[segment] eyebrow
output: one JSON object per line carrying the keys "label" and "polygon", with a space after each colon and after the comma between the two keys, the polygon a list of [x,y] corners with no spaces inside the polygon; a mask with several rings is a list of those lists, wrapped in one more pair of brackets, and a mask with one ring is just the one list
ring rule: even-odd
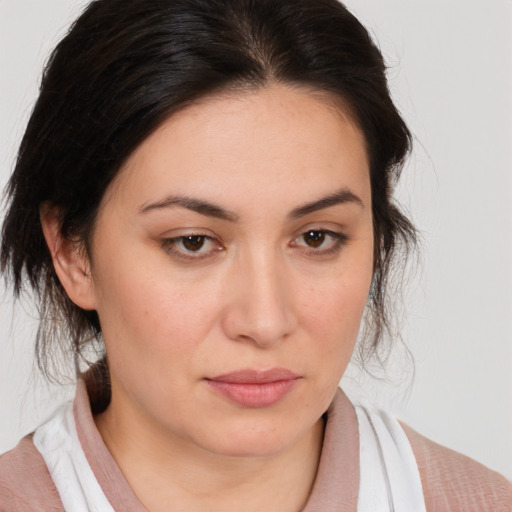
{"label": "eyebrow", "polygon": [[160,201],[144,205],[140,208],[139,213],[143,214],[153,210],[163,209],[174,206],[179,206],[196,212],[203,215],[233,222],[235,222],[239,219],[238,215],[210,202],[199,199],[178,195],[180,196],[170,196]]}
{"label": "eyebrow", "polygon": [[319,210],[346,203],[352,203],[357,205],[364,209],[365,207],[363,201],[355,194],[347,188],[343,188],[334,193],[296,208],[289,214],[289,218],[299,218]]}
{"label": "eyebrow", "polygon": [[[174,206],[179,206],[196,212],[203,215],[233,222],[239,221],[239,216],[235,213],[207,201],[187,196],[178,195],[176,196],[170,196],[160,201],[142,205],[139,211],[140,215],[151,211],[168,208]],[[341,190],[314,201],[307,203],[292,210],[289,215],[290,218],[299,218],[322,209],[328,208],[336,205],[348,203],[358,204],[364,210],[364,204],[358,196],[346,188],[342,188]]]}

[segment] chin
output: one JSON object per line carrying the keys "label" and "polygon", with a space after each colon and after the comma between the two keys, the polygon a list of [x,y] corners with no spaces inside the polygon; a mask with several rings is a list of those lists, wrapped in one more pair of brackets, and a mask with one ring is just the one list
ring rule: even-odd
{"label": "chin", "polygon": [[241,438],[234,441],[230,440],[222,444],[217,443],[213,446],[211,451],[217,454],[225,457],[242,458],[263,458],[276,456],[286,450],[294,442],[289,439],[271,439],[268,435],[266,439],[260,438]]}
{"label": "chin", "polygon": [[289,448],[301,439],[311,429],[309,425],[299,430],[297,423],[285,425],[279,424],[275,421],[266,421],[260,422],[255,421],[237,424],[216,432],[212,430],[209,436],[207,449],[220,455],[231,457],[271,457],[279,454]]}

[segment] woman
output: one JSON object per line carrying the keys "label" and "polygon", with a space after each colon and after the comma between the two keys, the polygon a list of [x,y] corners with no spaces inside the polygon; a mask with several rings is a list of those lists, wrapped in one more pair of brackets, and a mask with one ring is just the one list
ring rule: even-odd
{"label": "woman", "polygon": [[74,404],[68,404],[0,460],[2,508],[8,510],[308,510],[505,510],[512,505],[512,489],[504,478],[467,459],[426,440],[384,413],[353,407],[337,386],[352,354],[364,311],[368,327],[367,346],[370,353],[378,348],[387,326],[385,303],[387,278],[395,250],[414,243],[415,229],[393,203],[391,194],[410,146],[410,134],[389,97],[381,55],[360,23],[335,0],[270,0],[166,1],[102,0],[91,3],[53,54],[9,186],[10,203],[3,229],[1,260],[3,270],[11,274],[17,294],[25,276],[42,298],[38,351],[42,363],[60,339],[71,340],[79,374],[88,345],[95,340],[104,343],[106,355],[81,375]]}

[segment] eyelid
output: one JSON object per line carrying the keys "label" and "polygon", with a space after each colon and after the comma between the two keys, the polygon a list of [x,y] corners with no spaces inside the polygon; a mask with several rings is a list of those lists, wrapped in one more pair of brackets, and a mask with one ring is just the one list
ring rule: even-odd
{"label": "eyelid", "polygon": [[[188,231],[178,235],[164,238],[161,243],[163,249],[170,255],[180,260],[197,261],[206,259],[221,251],[225,250],[224,246],[220,242],[217,237],[212,236],[198,230]],[[189,251],[177,249],[174,245],[189,237],[200,237],[215,243],[216,247],[212,250],[204,252]]]}
{"label": "eyelid", "polygon": [[296,228],[294,235],[292,235],[293,239],[296,239],[305,234],[309,232],[321,232],[339,239],[348,239],[348,235],[346,233],[346,228],[337,224],[335,226],[331,223],[325,224],[327,223],[313,223],[311,224],[304,225],[297,229]]}
{"label": "eyelid", "polygon": [[[326,227],[312,226],[313,227],[302,228],[298,234],[293,239],[291,245],[300,249],[308,255],[319,257],[333,255],[337,253],[346,245],[349,240],[349,236],[342,232],[327,228]],[[320,232],[332,238],[333,240],[329,246],[324,248],[323,247],[317,248],[312,247],[305,244],[300,244],[296,241],[305,235],[311,232]]]}

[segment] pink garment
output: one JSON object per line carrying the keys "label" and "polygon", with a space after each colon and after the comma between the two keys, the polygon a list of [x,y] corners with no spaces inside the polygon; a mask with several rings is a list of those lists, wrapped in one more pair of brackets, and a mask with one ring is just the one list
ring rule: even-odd
{"label": "pink garment", "polygon": [[[467,457],[442,447],[423,437],[404,425],[404,429],[410,441],[418,463],[428,512],[475,512],[479,511],[512,512],[512,484],[503,477]],[[354,409],[346,396],[340,389],[328,410],[323,447],[316,479],[311,494],[302,512],[356,512],[359,483],[359,441],[357,420]],[[29,435],[20,441],[17,447],[0,458],[0,512],[63,512],[63,506],[43,460]],[[148,512],[143,504],[138,500],[103,441],[94,423],[85,381],[79,380],[74,405],[74,412],[79,438],[86,457],[105,495],[115,510],[121,512]],[[93,410],[98,410],[94,395],[90,396]]]}

